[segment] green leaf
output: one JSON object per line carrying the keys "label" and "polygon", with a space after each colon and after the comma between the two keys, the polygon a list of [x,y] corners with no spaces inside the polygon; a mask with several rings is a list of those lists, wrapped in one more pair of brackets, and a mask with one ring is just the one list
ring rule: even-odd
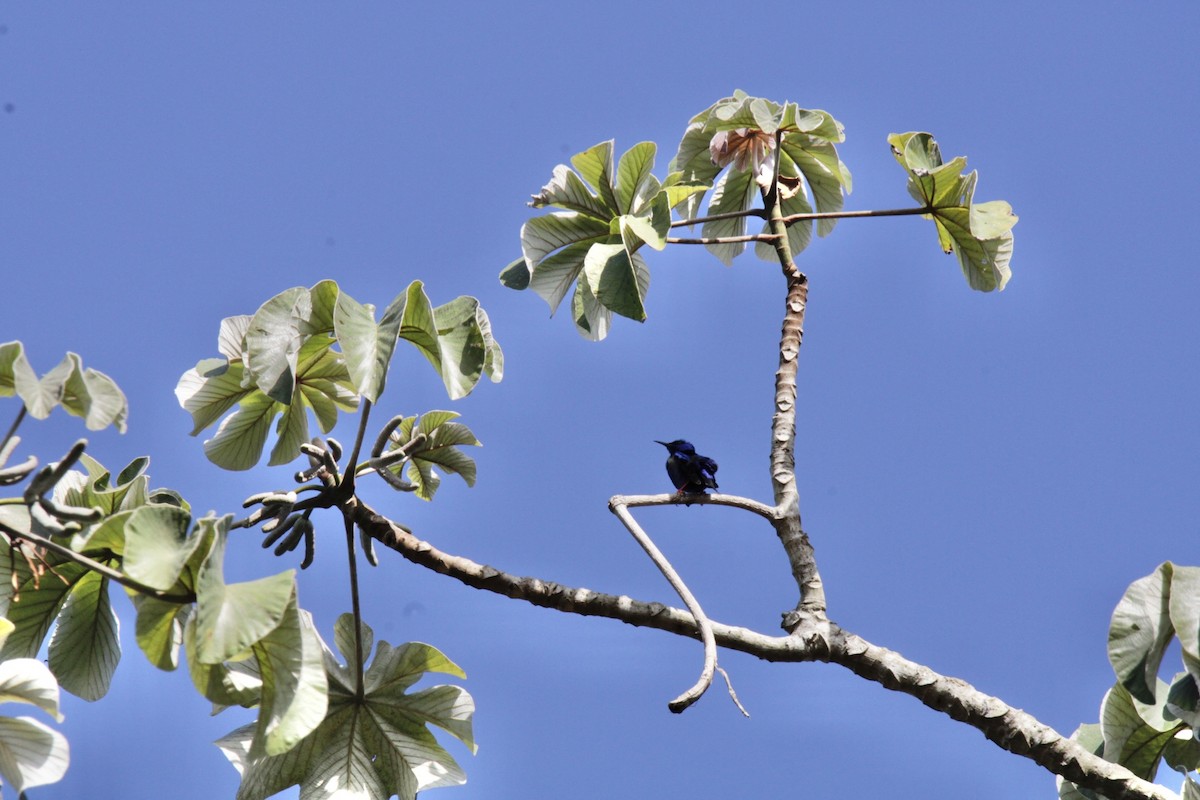
{"label": "green leaf", "polygon": [[589,244],[607,241],[612,235],[610,220],[602,220],[572,212],[555,212],[527,220],[521,230],[522,249],[525,259],[531,270],[531,286],[537,291],[537,274],[540,264],[552,253],[561,248],[582,243]]}
{"label": "green leaf", "polygon": [[[397,795],[404,800],[412,800],[418,791],[465,782],[465,776],[455,760],[439,745],[426,725],[441,727],[475,750],[470,726],[474,708],[470,695],[457,686],[436,686],[408,695],[404,691],[428,671],[442,671],[461,676],[461,671],[429,645],[412,644],[394,648],[382,641],[374,663],[367,669],[363,700],[356,699],[354,689],[358,658],[353,651],[352,619],[345,614],[336,622],[336,638],[348,664],[339,663],[336,656],[325,647],[325,665],[329,678],[329,706],[321,725],[292,750],[272,757],[253,754],[254,726],[242,727],[216,743],[243,776],[238,800],[260,800],[296,784],[305,798],[363,797],[386,798]],[[372,641],[373,633],[364,625],[364,642]]]}
{"label": "green leaf", "polygon": [[623,244],[593,245],[586,256],[584,266],[584,276],[591,291],[601,304],[611,311],[639,322],[645,320],[644,297],[649,285],[649,272],[644,262],[637,253],[631,251]]}
{"label": "green leaf", "polygon": [[279,404],[269,396],[259,391],[244,398],[238,405],[238,409],[223,420],[212,438],[204,442],[205,455],[215,464],[227,470],[247,470],[256,465],[261,455],[274,416],[281,410]]}
{"label": "green leaf", "polygon": [[[1186,729],[1184,724],[1165,722],[1160,713],[1154,714],[1154,708],[1138,710],[1132,697],[1123,685],[1118,684],[1106,694],[1101,707],[1101,728],[1104,740],[1103,758],[1121,764],[1144,780],[1152,780],[1156,773],[1164,748],[1171,742],[1178,731]],[[1152,725],[1144,716],[1149,716],[1159,725]],[[1162,693],[1165,698],[1166,688],[1163,684]]]}
{"label": "green leaf", "polygon": [[112,424],[121,433],[125,433],[125,424],[128,408],[124,393],[111,377],[92,368],[84,369],[82,360],[75,353],[67,353],[65,361],[71,363],[71,368],[62,382],[60,403],[67,414],[82,417],[89,431],[100,431]]}
{"label": "green leaf", "polygon": [[429,359],[440,372],[446,389],[451,399],[458,399],[470,393],[479,382],[493,345],[498,350],[490,336],[490,323],[487,338],[479,319],[487,320],[475,297],[461,296],[432,310],[437,333],[438,354],[436,359]]}
{"label": "green leaf", "polygon": [[618,163],[614,192],[616,200],[616,210],[623,214],[636,213],[636,203],[640,191],[647,180],[652,177],[651,172],[655,160],[656,146],[653,142],[645,141],[635,145],[623,154]]}
{"label": "green leaf", "polygon": [[1170,562],[1165,562],[1152,574],[1136,581],[1129,587],[1115,609],[1110,623],[1108,641],[1108,655],[1119,681],[1135,698],[1150,704],[1155,702],[1154,688],[1164,651],[1174,632],[1169,609],[1171,579],[1174,567]]}
{"label": "green leaf", "polygon": [[943,245],[946,252],[955,252],[963,273],[972,289],[986,292],[1003,289],[1011,276],[1010,264],[1013,246],[1013,235],[1007,232],[996,238],[982,239],[974,235],[969,228],[969,213],[959,208],[940,210],[934,214],[940,232],[944,232],[947,243]]}
{"label": "green leaf", "polygon": [[673,209],[693,197],[702,197],[704,193],[712,188],[711,183],[697,180],[684,180],[681,173],[675,172],[668,175],[662,185],[669,207]]}
{"label": "green leaf", "polygon": [[[553,315],[561,302],[584,268],[585,259],[593,244],[593,239],[571,243],[539,262],[531,274],[529,281],[530,288],[547,302]],[[604,239],[609,238],[606,230]]]}
{"label": "green leaf", "polygon": [[84,419],[86,427],[90,430],[102,430],[112,424],[121,433],[125,433],[128,408],[127,399],[115,381],[105,374],[89,368],[84,369],[78,355],[69,352],[67,358],[72,361],[73,369],[64,384],[61,405],[67,413]]}
{"label": "green leaf", "polygon": [[303,287],[294,287],[275,296],[262,305],[252,318],[245,339],[248,370],[254,385],[269,397],[281,403],[289,403],[293,393],[299,352],[304,340],[301,329],[311,314],[311,294]]}
{"label": "green leaf", "polygon": [[3,615],[15,625],[15,630],[9,635],[0,651],[0,661],[16,657],[36,657],[46,636],[75,585],[91,571],[52,553],[44,555],[45,567],[54,570],[43,575],[31,573],[25,559],[18,557],[12,560],[0,558],[3,570],[0,574],[0,594],[4,599]]}
{"label": "green leaf", "polygon": [[58,721],[62,722],[62,715],[59,710],[60,694],[58,684],[49,668],[42,662],[34,658],[13,658],[0,662],[0,703],[16,702],[34,705]]}
{"label": "green leaf", "polygon": [[617,220],[623,243],[633,252],[640,248],[642,244],[649,244],[655,251],[665,249],[671,226],[670,208],[666,192],[662,190],[657,180],[651,174],[645,182],[646,200],[635,199],[634,213],[623,215]]}
{"label": "green leaf", "polygon": [[[307,410],[308,404],[307,395],[298,383],[291,403],[283,408],[283,412],[276,426],[276,443],[271,452],[268,462],[269,466],[285,464],[296,458],[300,452],[300,445],[309,441]],[[261,446],[255,454],[255,464],[261,454]]]}
{"label": "green leaf", "polygon": [[610,218],[613,210],[606,206],[599,196],[589,189],[582,179],[566,165],[557,165],[553,170],[551,179],[538,194],[533,196],[531,206],[539,208],[552,205],[602,220]]}
{"label": "green leaf", "polygon": [[593,187],[597,190],[610,217],[620,213],[620,206],[614,190],[612,172],[614,141],[610,140],[598,144],[572,157],[571,162],[580,175]]}
{"label": "green leaf", "polygon": [[335,334],[341,346],[350,378],[360,394],[372,402],[377,401],[385,386],[387,372],[407,302],[407,292],[396,297],[385,311],[381,323],[376,324],[372,307],[362,305],[343,292],[338,297],[334,315]]}
{"label": "green leaf", "polygon": [[106,694],[120,657],[117,618],[111,606],[108,590],[108,579],[90,571],[76,582],[60,613],[57,626],[48,648],[49,665],[64,689],[86,700],[96,701]]}
{"label": "green leaf", "polygon": [[262,682],[260,710],[250,754],[274,756],[287,752],[316,729],[325,717],[327,706],[327,681],[324,665],[323,644],[313,625],[309,614],[298,609],[294,591],[284,616],[271,632],[253,645]]}
{"label": "green leaf", "polygon": [[29,382],[33,372],[19,371],[15,373],[17,394],[24,400],[29,415],[36,419],[46,419],[55,406],[60,404],[65,389],[65,385],[76,365],[69,353],[59,364],[35,382]]}
{"label": "green leaf", "polygon": [[482,307],[476,301],[475,315],[477,324],[483,339],[485,354],[483,370],[491,382],[498,383],[502,381],[504,373],[504,355],[499,342],[495,339],[489,317]]}
{"label": "green leaf", "polygon": [[[708,209],[709,216],[743,211],[749,208],[754,198],[758,195],[757,186],[750,171],[731,168],[722,175],[713,190]],[[704,222],[701,233],[705,237],[733,237],[746,235],[747,222],[745,216]],[[730,266],[734,258],[746,250],[746,242],[709,244],[705,247],[726,266]]]}
{"label": "green leaf", "polygon": [[1170,578],[1168,608],[1171,626],[1180,642],[1184,665],[1193,678],[1200,678],[1200,567],[1172,566]]}
{"label": "green leaf", "polygon": [[1200,744],[1193,732],[1200,724],[1200,714],[1197,714],[1197,707],[1200,696],[1196,683],[1190,674],[1184,672],[1177,675],[1167,691],[1163,704],[1163,719],[1170,722],[1179,721],[1184,726],[1182,730],[1193,729],[1186,735],[1177,734],[1163,749],[1163,759],[1171,768],[1181,772],[1189,772],[1200,768]]}
{"label": "green leaf", "polygon": [[192,437],[207,428],[241,400],[253,392],[253,388],[243,386],[244,369],[240,361],[229,362],[224,359],[212,358],[200,361],[195,368],[184,373],[177,384],[175,391],[178,402],[193,417]]}
{"label": "green leaf", "polygon": [[159,591],[167,591],[175,587],[185,567],[203,538],[199,536],[189,536],[192,515],[184,509],[161,505],[148,505],[135,510],[127,517],[124,528],[125,541],[123,569],[132,578]]}
{"label": "green leaf", "polygon": [[192,605],[164,601],[147,595],[137,594],[131,596],[137,613],[135,631],[137,643],[149,661],[160,670],[174,671],[179,665],[179,650],[183,642],[185,625],[192,612]]}
{"label": "green leaf", "polygon": [[[278,439],[269,458],[272,465],[286,463],[299,456],[299,445],[308,440],[307,410],[312,408],[325,433],[336,423],[337,409],[351,410],[357,407],[357,394],[349,388],[351,381],[341,354],[332,351],[333,309],[338,289],[332,281],[322,281],[310,290],[291,290],[266,304],[286,305],[280,298],[294,300],[294,315],[287,318],[287,330],[295,334],[288,347],[298,344],[294,354],[289,351],[283,363],[253,352],[248,344],[245,355],[232,352],[241,328],[264,323],[240,322],[243,318],[228,318],[222,323],[221,350],[231,360],[207,359],[182,376],[176,388],[177,399],[193,415],[193,436],[209,426],[236,404],[242,406],[222,423],[223,434],[205,443],[210,459],[227,469],[247,469],[258,462],[275,413],[283,415],[276,427]],[[276,380],[271,396],[250,385],[252,376],[246,373],[242,363],[254,357],[259,379]],[[288,378],[272,378],[274,369],[280,369]],[[281,398],[276,406],[265,402],[264,397]],[[241,334],[250,343],[259,342],[252,334]],[[283,317],[278,308],[271,308],[275,317]],[[300,292],[307,291],[307,302]]]}
{"label": "green leaf", "polygon": [[191,657],[203,664],[214,664],[244,656],[250,648],[278,627],[292,603],[295,590],[294,571],[290,570],[268,577],[243,583],[225,584],[223,573],[223,561],[227,532],[220,528],[210,554],[200,568],[197,580],[196,645]]}
{"label": "green leaf", "polygon": [[8,397],[17,393],[17,375],[22,374],[21,383],[36,382],[36,377],[24,353],[23,343],[15,340],[0,344],[0,397]]}
{"label": "green leaf", "polygon": [[[792,133],[784,137],[780,147],[803,176],[812,190],[813,202],[817,211],[822,213],[837,212],[843,210],[845,195],[853,189],[850,172],[841,161],[832,142],[808,134]],[[818,235],[823,237],[831,233],[837,223],[837,219],[823,219],[818,221],[817,228]],[[785,210],[784,214],[805,212],[789,212]]]}
{"label": "green leaf", "polygon": [[1165,702],[1165,713],[1175,718],[1183,721],[1193,728],[1200,727],[1200,689],[1191,673],[1184,672],[1176,675],[1169,689]]}
{"label": "green leaf", "polygon": [[328,278],[319,282],[309,289],[310,307],[307,315],[301,319],[300,330],[306,336],[311,336],[332,334],[335,327],[334,315],[337,301],[340,294],[340,288],[336,282]]}
{"label": "green leaf", "polygon": [[399,336],[415,345],[441,376],[449,396],[453,399],[464,397],[472,391],[483,374],[488,374],[493,382],[498,382],[503,376],[503,354],[492,334],[490,321],[475,297],[463,296],[433,309],[420,282],[415,280],[409,289]]}
{"label": "green leaf", "polygon": [[195,614],[190,614],[183,623],[184,649],[188,656],[187,664],[190,677],[202,696],[219,706],[229,706],[236,705],[249,708],[258,704],[261,696],[262,680],[258,674],[256,660],[210,664],[203,664],[194,657],[197,648]]}
{"label": "green leaf", "polygon": [[500,274],[500,280],[503,285],[514,290],[526,290],[530,284],[530,270],[523,255],[509,264]]}
{"label": "green leaf", "polygon": [[240,362],[244,353],[246,335],[253,319],[252,315],[240,315],[223,319],[220,325],[218,339],[218,350],[225,359],[230,362]]}
{"label": "green leaf", "polygon": [[28,789],[57,782],[64,776],[69,762],[69,747],[65,736],[36,720],[28,717],[0,717],[0,751],[5,755],[0,760],[0,774],[18,795],[22,795]]}
{"label": "green leaf", "polygon": [[612,312],[601,304],[590,289],[587,281],[577,281],[572,303],[573,318],[578,332],[585,338],[592,341],[598,341],[605,338],[611,325]]}

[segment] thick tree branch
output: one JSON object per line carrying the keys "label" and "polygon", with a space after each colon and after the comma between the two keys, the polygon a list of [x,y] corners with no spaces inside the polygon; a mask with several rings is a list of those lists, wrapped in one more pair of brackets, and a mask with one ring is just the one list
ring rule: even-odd
{"label": "thick tree branch", "polygon": [[800,591],[800,599],[794,613],[784,621],[789,628],[806,615],[825,618],[826,601],[812,546],[801,524],[799,497],[794,475],[795,418],[797,362],[802,341],[808,289],[807,277],[797,269],[791,255],[779,200],[777,175],[773,185],[762,193],[772,232],[781,236],[773,242],[787,285],[787,292],[779,351],[779,364],[775,377],[774,411],[771,432],[770,469],[775,502],[779,513],[775,528],[787,554],[792,572]]}
{"label": "thick tree branch", "polygon": [[[1098,757],[1026,713],[980,691],[964,681],[939,674],[888,649],[874,645],[827,620],[811,614],[802,617],[789,636],[770,636],[745,628],[710,622],[717,644],[773,662],[817,661],[838,664],[887,688],[909,694],[927,706],[975,728],[1005,750],[1031,759],[1051,772],[1114,800],[1178,800],[1174,792],[1140,779],[1123,767]],[[354,520],[373,538],[410,561],[472,586],[546,608],[587,616],[599,616],[699,639],[700,635],[693,616],[682,609],[511,574],[442,551],[410,534],[360,501],[354,509]]]}

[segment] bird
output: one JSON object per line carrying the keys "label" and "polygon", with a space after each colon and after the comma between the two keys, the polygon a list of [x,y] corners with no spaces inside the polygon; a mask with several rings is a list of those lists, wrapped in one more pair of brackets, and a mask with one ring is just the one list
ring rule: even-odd
{"label": "bird", "polygon": [[690,442],[680,439],[669,442],[654,440],[668,449],[669,455],[666,464],[667,472],[678,494],[704,494],[708,488],[719,488],[714,476],[719,466],[711,458],[698,454]]}

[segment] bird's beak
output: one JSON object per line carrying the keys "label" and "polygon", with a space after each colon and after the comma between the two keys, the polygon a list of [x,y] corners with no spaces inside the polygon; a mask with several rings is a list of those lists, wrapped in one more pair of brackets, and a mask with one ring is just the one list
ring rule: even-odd
{"label": "bird's beak", "polygon": [[657,443],[664,446],[665,447],[669,447],[668,443],[657,440],[653,440]]}

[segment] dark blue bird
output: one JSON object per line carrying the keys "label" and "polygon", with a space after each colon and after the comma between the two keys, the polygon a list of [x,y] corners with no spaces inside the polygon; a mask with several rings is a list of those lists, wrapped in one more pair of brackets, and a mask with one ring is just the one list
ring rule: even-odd
{"label": "dark blue bird", "polygon": [[677,440],[666,442],[654,440],[667,448],[670,454],[666,462],[666,468],[669,476],[678,493],[705,493],[707,488],[719,488],[714,476],[719,466],[715,461],[705,456],[697,454],[693,445],[685,440]]}

